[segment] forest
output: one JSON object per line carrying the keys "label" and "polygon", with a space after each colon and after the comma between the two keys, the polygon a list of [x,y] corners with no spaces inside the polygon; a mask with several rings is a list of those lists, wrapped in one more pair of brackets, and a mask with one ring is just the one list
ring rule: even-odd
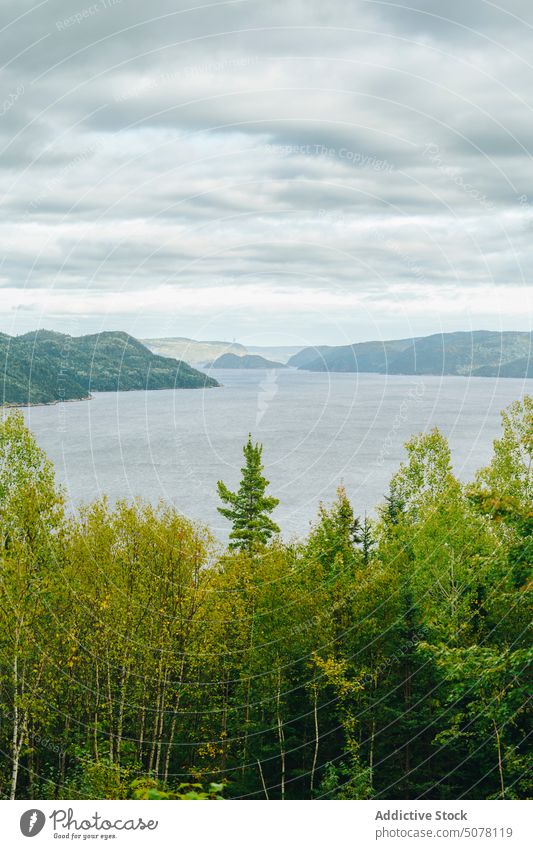
{"label": "forest", "polygon": [[341,485],[333,502],[321,505],[305,539],[285,541],[275,525],[276,494],[268,492],[268,460],[250,437],[245,445],[242,481],[237,493],[218,483],[222,514],[228,520],[229,544],[224,547],[205,526],[190,521],[167,504],[100,500],[71,512],[55,479],[54,468],[26,427],[21,411],[5,411],[0,426],[0,797],[8,799],[500,799],[526,798],[531,794],[530,703],[531,678],[530,595],[533,554],[533,398],[526,396],[502,413],[502,428],[488,465],[467,485],[455,477],[448,442],[438,429],[413,436],[405,446],[405,456],[373,518],[361,516]]}

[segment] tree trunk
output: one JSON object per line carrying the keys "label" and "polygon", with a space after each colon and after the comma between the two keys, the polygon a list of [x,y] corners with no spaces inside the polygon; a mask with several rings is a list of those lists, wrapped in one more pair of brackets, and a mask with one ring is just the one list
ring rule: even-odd
{"label": "tree trunk", "polygon": [[241,769],[241,773],[243,776],[246,768],[248,740],[248,729],[250,713],[250,700],[251,678],[251,662],[253,645],[254,629],[255,601],[252,606],[251,623],[248,657],[248,675],[246,695],[246,702],[244,724],[243,760]]}
{"label": "tree trunk", "polygon": [[501,740],[497,725],[495,720],[493,720],[493,723],[495,731],[495,736],[497,747],[498,765],[500,781],[501,793],[501,798],[505,800],[505,788],[503,768],[503,763],[501,747]]}
{"label": "tree trunk", "polygon": [[276,700],[277,704],[277,716],[278,734],[280,749],[281,771],[281,778],[280,785],[281,799],[284,800],[285,796],[285,776],[286,766],[285,759],[286,755],[285,750],[285,740],[282,720],[281,719],[280,705],[281,691],[281,671],[278,666],[278,681],[277,696]]}
{"label": "tree trunk", "polygon": [[109,759],[111,763],[114,763],[114,741],[113,724],[114,726],[113,717],[113,696],[111,682],[111,667],[109,658],[109,654],[107,651],[107,695],[109,707],[109,731],[108,735],[109,741]]}
{"label": "tree trunk", "polygon": [[259,759],[257,759],[257,762],[260,774],[262,784],[266,799],[269,800],[269,798],[268,791],[266,786],[262,769]]}
{"label": "tree trunk", "polygon": [[129,678],[129,671],[124,664],[121,671],[120,692],[120,700],[117,724],[116,745],[116,759],[118,764],[120,765],[120,752],[122,739],[124,714],[126,694],[126,689]]}
{"label": "tree trunk", "polygon": [[369,755],[370,782],[370,785],[373,793],[374,775],[374,753],[375,741],[376,721],[374,717],[371,726],[370,752]]}
{"label": "tree trunk", "polygon": [[179,680],[178,681],[178,689],[174,705],[174,711],[171,723],[169,738],[165,759],[164,768],[164,781],[168,781],[169,766],[171,751],[174,739],[177,720],[177,716],[182,692],[182,686],[184,671],[185,660],[183,656],[182,657]]}
{"label": "tree trunk", "polygon": [[318,711],[317,707],[318,695],[318,689],[315,685],[314,689],[314,706],[313,711],[314,717],[315,739],[314,753],[312,766],[310,780],[310,789],[312,795],[314,788],[314,781],[319,749],[319,734]]}

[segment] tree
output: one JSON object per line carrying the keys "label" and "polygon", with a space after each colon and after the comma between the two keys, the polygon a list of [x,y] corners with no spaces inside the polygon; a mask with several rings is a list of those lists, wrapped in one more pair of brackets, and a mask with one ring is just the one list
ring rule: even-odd
{"label": "tree", "polygon": [[437,502],[444,493],[454,489],[458,495],[461,487],[452,472],[451,452],[447,440],[438,429],[434,428],[429,432],[413,436],[405,445],[407,453],[407,461],[402,463],[398,471],[391,480],[389,495],[386,499],[387,505],[386,509],[392,524],[396,523],[404,511],[410,519],[414,519],[425,505]]}
{"label": "tree", "polygon": [[458,747],[460,774],[472,783],[464,795],[471,798],[479,798],[478,777],[483,776],[485,798],[518,798],[525,788],[530,767],[527,744],[528,732],[528,711],[530,700],[528,684],[533,656],[533,650],[525,648],[512,651],[507,648],[474,645],[463,650],[441,646],[434,650],[438,664],[444,671],[448,690],[447,699],[448,709],[442,713],[448,725],[436,738],[436,744],[449,748]]}
{"label": "tree", "polygon": [[269,481],[262,475],[263,467],[261,460],[263,447],[258,443],[253,445],[250,433],[249,438],[242,450],[247,464],[242,468],[242,479],[237,492],[231,492],[222,481],[218,481],[217,486],[220,498],[229,507],[219,507],[218,511],[233,524],[230,536],[229,548],[252,552],[266,544],[272,535],[280,532],[279,527],[270,519],[269,515],[280,501],[265,494]]}
{"label": "tree", "polygon": [[390,484],[388,495],[384,496],[385,503],[381,509],[382,516],[392,525],[397,525],[399,522],[405,510],[405,502],[398,492],[396,483],[393,480]]}
{"label": "tree", "polygon": [[515,401],[502,414],[503,435],[494,441],[494,453],[489,465],[478,472],[475,483],[466,490],[469,498],[481,514],[489,517],[497,528],[500,541],[505,537],[508,547],[509,566],[516,587],[526,586],[530,576],[533,559],[533,397],[527,395],[520,401]]}
{"label": "tree", "polygon": [[267,497],[259,446],[247,441],[242,486],[222,506],[233,522],[232,550],[222,550],[206,528],[188,521],[171,506],[101,500],[65,515],[53,468],[25,426],[20,412],[0,418],[0,752],[0,794],[1,798],[147,799],[215,798],[221,795],[231,798],[446,799],[527,797],[529,776],[530,577],[533,560],[530,401],[507,410],[493,460],[470,487],[454,478],[447,441],[436,431],[412,438],[377,519],[359,522],[342,486],[332,505],[322,505],[307,538],[284,543],[268,515],[278,501]]}
{"label": "tree", "polygon": [[62,519],[63,496],[56,486],[54,467],[25,424],[23,414],[16,410],[0,421],[0,546],[8,550],[16,538],[25,546],[36,548],[41,540],[49,538],[51,528],[57,528]]}
{"label": "tree", "polygon": [[533,396],[526,395],[521,401],[515,401],[502,414],[503,435],[494,441],[494,454],[489,466],[479,472],[477,476],[477,484],[487,490],[496,493],[499,498],[505,496],[517,499],[521,503],[531,509],[533,498]]}
{"label": "tree", "polygon": [[24,746],[29,747],[32,728],[41,720],[45,707],[41,689],[51,666],[44,650],[54,626],[54,611],[49,599],[57,585],[57,543],[63,517],[61,492],[56,488],[53,466],[26,427],[22,413],[14,411],[0,423],[0,713],[7,715],[11,721],[10,747],[11,769],[9,797],[15,799]]}

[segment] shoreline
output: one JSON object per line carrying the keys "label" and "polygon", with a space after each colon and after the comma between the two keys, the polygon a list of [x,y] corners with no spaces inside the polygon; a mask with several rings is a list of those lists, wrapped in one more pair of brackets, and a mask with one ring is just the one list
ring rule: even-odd
{"label": "shoreline", "polygon": [[79,398],[63,399],[58,399],[47,402],[26,402],[14,403],[8,402],[0,405],[0,410],[26,408],[32,407],[53,406],[69,403],[77,403],[83,401],[88,401],[93,400],[94,396],[90,395]]}
{"label": "shoreline", "polygon": [[[43,407],[55,406],[68,403],[75,403],[94,400],[94,395],[89,395],[78,398],[58,399],[46,402],[23,402],[17,403],[7,402],[0,405],[0,411],[7,409],[16,409],[34,407]],[[119,394],[131,392],[146,392],[173,391],[185,389],[213,389],[222,388],[222,384],[219,383],[215,386],[175,387],[163,387],[155,389],[146,389],[142,388],[138,389],[106,390],[94,390],[99,394]]]}
{"label": "shoreline", "polygon": [[[371,375],[386,378],[402,378],[411,377],[420,379],[429,378],[453,378],[466,380],[479,379],[483,381],[488,380],[514,380],[523,382],[533,380],[533,378],[519,377],[463,374],[431,374],[397,373],[393,374],[377,372],[334,371],[328,370],[318,371],[292,367],[282,371],[306,374],[349,376],[358,375]],[[45,402],[0,403],[0,411],[14,409],[55,406],[68,403],[76,403],[94,400],[94,394],[77,398],[61,399]],[[154,392],[183,389],[209,389],[224,388],[224,384],[218,382],[218,386],[168,387],[148,390],[144,389],[98,390],[96,394],[119,394],[131,392]],[[271,371],[275,369],[233,369],[220,369],[220,371],[245,372]]]}

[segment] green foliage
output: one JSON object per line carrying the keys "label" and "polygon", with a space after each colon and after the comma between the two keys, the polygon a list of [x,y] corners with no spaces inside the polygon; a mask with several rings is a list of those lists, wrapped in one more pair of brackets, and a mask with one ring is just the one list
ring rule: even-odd
{"label": "green foliage", "polygon": [[428,433],[412,437],[406,444],[408,458],[406,463],[402,463],[391,481],[389,498],[387,499],[391,520],[394,513],[405,511],[411,516],[415,516],[425,505],[437,502],[445,493],[452,497],[460,497],[461,490],[459,482],[453,477],[450,451],[447,441],[437,428]]}
{"label": "green foliage", "polygon": [[323,778],[316,795],[319,799],[350,800],[358,800],[371,798],[372,794],[371,787],[371,774],[369,768],[362,768],[356,763],[348,764],[343,763],[335,765],[330,763],[325,765]]}
{"label": "green foliage", "polygon": [[517,744],[524,727],[523,722],[529,703],[529,682],[533,661],[533,649],[514,650],[489,648],[473,645],[462,649],[449,649],[445,646],[429,649],[435,652],[437,665],[444,670],[449,686],[446,703],[450,704],[448,726],[434,739],[437,744],[464,747],[471,758],[487,762],[492,772],[497,772],[499,784],[489,796],[503,798],[519,798],[521,789],[525,788],[528,759]]}
{"label": "green foliage", "polygon": [[16,538],[21,543],[31,544],[39,536],[47,540],[50,530],[58,527],[62,517],[62,497],[56,487],[54,467],[26,427],[22,413],[13,412],[0,421],[0,546],[7,547],[14,544]]}
{"label": "green foliage", "polygon": [[367,566],[371,558],[373,550],[375,545],[375,541],[373,537],[372,521],[365,515],[363,525],[361,530],[360,541],[364,564]]}
{"label": "green foliage", "polygon": [[265,494],[269,483],[263,475],[262,454],[262,446],[258,443],[253,445],[250,434],[248,440],[242,450],[246,461],[245,466],[241,469],[242,475],[241,483],[237,492],[231,492],[221,480],[217,485],[220,498],[229,507],[219,507],[218,511],[233,524],[230,534],[230,549],[239,549],[251,552],[265,545],[273,535],[279,533],[279,527],[270,519],[269,515],[279,503],[278,499]]}
{"label": "green foliage", "polygon": [[128,799],[129,781],[130,770],[123,768],[106,758],[96,761],[81,750],[77,759],[76,767],[72,771],[62,790],[66,798],[73,799],[92,799],[96,800],[109,799]]}
{"label": "green foliage", "polygon": [[329,510],[325,505],[321,504],[319,508],[319,518],[310,535],[308,545],[309,556],[320,564],[324,577],[333,571],[344,571],[353,565],[355,558],[355,546],[362,542],[363,538],[359,519],[355,516],[344,487],[340,486],[337,491],[337,499]]}

